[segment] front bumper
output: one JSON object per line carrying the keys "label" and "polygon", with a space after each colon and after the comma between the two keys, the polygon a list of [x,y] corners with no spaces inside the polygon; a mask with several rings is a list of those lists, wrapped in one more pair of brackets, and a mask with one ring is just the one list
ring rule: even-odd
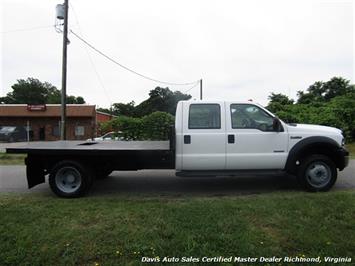
{"label": "front bumper", "polygon": [[343,148],[339,148],[337,152],[337,157],[338,159],[337,166],[340,171],[344,169],[344,168],[348,166],[349,162],[349,153],[346,149],[342,147]]}

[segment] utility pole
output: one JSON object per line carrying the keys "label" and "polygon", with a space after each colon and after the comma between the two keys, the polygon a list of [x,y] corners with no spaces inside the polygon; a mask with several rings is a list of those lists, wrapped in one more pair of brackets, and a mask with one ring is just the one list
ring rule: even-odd
{"label": "utility pole", "polygon": [[63,46],[62,67],[62,80],[61,101],[61,128],[60,126],[61,132],[61,140],[66,140],[66,92],[67,70],[67,53],[68,37],[67,39],[68,31],[68,12],[69,0],[64,0],[64,21],[63,42]]}
{"label": "utility pole", "polygon": [[202,100],[202,94],[203,96],[202,91],[202,79],[200,79],[200,100]]}

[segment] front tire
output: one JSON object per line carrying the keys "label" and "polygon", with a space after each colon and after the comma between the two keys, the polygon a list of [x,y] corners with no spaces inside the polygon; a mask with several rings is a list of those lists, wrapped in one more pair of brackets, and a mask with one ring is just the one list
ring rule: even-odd
{"label": "front tire", "polygon": [[316,154],[317,155],[312,155],[308,157],[303,161],[302,161],[299,169],[297,173],[297,178],[300,184],[305,190],[313,192],[322,191],[327,191],[331,189],[335,183],[337,179],[337,170],[335,165],[333,161],[328,157],[324,155]]}
{"label": "front tire", "polygon": [[74,161],[66,160],[58,163],[54,166],[50,173],[49,178],[49,184],[51,189],[57,196],[67,198],[73,198],[82,196],[87,193],[90,188],[92,184],[93,177],[92,176],[92,171],[81,163]]}

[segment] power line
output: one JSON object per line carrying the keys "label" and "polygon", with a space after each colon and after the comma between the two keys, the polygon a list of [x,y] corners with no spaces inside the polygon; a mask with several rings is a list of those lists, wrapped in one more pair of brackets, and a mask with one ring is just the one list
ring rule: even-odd
{"label": "power line", "polygon": [[55,25],[51,25],[49,26],[41,26],[29,28],[15,29],[16,30],[2,31],[0,32],[1,34],[12,33],[17,32],[32,31],[41,29],[50,28],[54,26]]}
{"label": "power line", "polygon": [[201,81],[196,81],[196,84],[195,84],[190,88],[184,92],[184,94],[188,92],[197,86],[200,82]]}
{"label": "power line", "polygon": [[109,60],[122,68],[130,72],[148,80],[163,84],[180,86],[184,86],[194,84],[199,81],[188,82],[186,83],[177,83],[162,81],[152,78],[137,72],[123,65],[105,54],[96,48],[81,37],[77,34],[74,31],[70,30],[71,33],[88,46],[95,51]]}
{"label": "power line", "polygon": [[[91,64],[93,69],[95,73],[99,83],[103,90],[106,97],[109,102],[110,106],[112,106],[112,103],[111,98],[110,98],[106,88],[102,79],[98,71],[90,54],[86,46],[84,48]],[[73,12],[75,20],[79,30],[80,33],[83,37],[83,33],[81,28],[79,22],[76,12],[72,4],[70,3],[71,8]]]}

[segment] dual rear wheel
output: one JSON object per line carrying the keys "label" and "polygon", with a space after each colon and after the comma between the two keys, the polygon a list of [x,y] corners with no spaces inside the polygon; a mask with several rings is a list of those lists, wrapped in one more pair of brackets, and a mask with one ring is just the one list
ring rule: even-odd
{"label": "dual rear wheel", "polygon": [[91,187],[93,182],[95,178],[99,179],[103,179],[107,177],[113,171],[106,169],[101,169],[93,168],[86,164],[77,161],[69,160],[65,160],[57,163],[52,169],[49,176],[49,184],[52,191],[57,195],[61,197],[69,198],[73,198],[82,196],[88,192]]}

